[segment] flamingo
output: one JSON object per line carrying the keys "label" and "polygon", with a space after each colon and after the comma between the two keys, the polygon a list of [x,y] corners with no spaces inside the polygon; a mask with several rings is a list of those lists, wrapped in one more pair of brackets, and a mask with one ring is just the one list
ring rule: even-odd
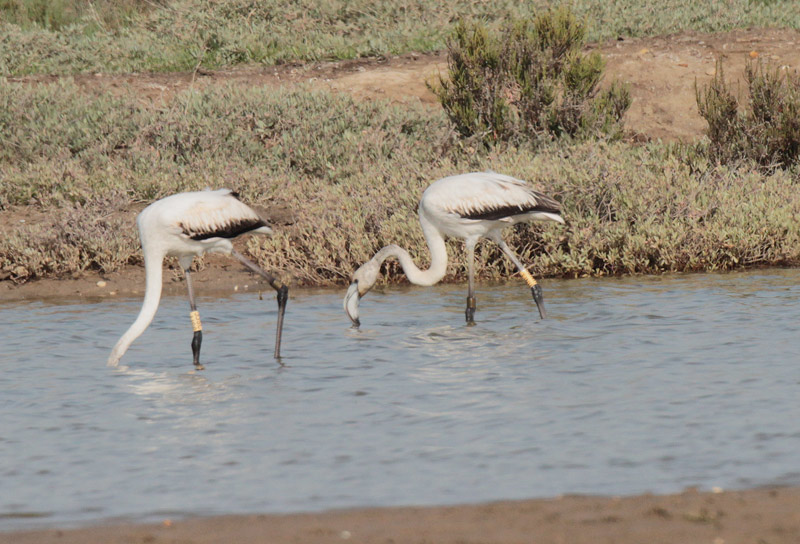
{"label": "flamingo", "polygon": [[358,309],[360,300],[375,284],[383,261],[391,257],[397,258],[409,281],[414,284],[424,286],[434,285],[444,277],[448,259],[444,237],[449,236],[464,239],[468,266],[468,294],[465,314],[467,324],[473,324],[476,307],[474,292],[474,248],[479,238],[488,238],[497,244],[503,252],[515,265],[529,286],[541,318],[546,318],[541,287],[535,280],[502,238],[502,229],[516,223],[534,220],[549,220],[564,223],[558,202],[533,189],[524,181],[493,172],[475,172],[442,178],[434,182],[424,191],[419,206],[419,220],[431,254],[431,267],[423,271],[416,266],[406,250],[396,245],[389,245],[379,250],[374,257],[356,270],[343,302],[344,309],[356,329],[360,324]]}
{"label": "flamingo", "polygon": [[228,189],[219,189],[180,193],[163,198],[147,206],[136,218],[144,255],[146,275],[146,288],[142,307],[135,321],[116,343],[106,364],[115,366],[134,340],[140,336],[153,320],[160,300],[162,285],[162,263],[166,256],[176,256],[185,275],[191,312],[190,317],[194,332],[191,344],[194,364],[199,371],[204,368],[200,363],[199,358],[202,339],[202,326],[195,302],[190,269],[193,258],[208,253],[219,253],[231,255],[252,271],[262,276],[277,291],[278,315],[274,357],[279,360],[283,320],[288,296],[288,287],[235,250],[230,240],[246,233],[270,234],[272,230],[256,212],[238,199],[238,194]]}

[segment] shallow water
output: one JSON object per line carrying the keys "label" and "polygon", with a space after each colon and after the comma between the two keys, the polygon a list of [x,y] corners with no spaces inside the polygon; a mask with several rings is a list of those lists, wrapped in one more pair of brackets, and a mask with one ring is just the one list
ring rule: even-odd
{"label": "shallow water", "polygon": [[800,270],[770,270],[747,273],[543,282],[549,319],[542,322],[522,282],[478,286],[477,326],[464,326],[465,286],[393,288],[371,293],[362,302],[362,330],[351,330],[340,305],[344,291],[294,290],[286,314],[282,367],[272,359],[276,304],[272,293],[198,299],[204,324],[203,373],[192,372],[188,304],[183,296],[164,299],[154,323],[122,359],[127,368],[106,368],[109,349],[138,313],[139,299],[0,304],[0,530],[73,525],[112,519],[149,520],[206,514],[301,511],[366,505],[445,504],[549,496],[565,493],[619,494],[676,492],[688,486],[738,488],[775,484],[800,485],[800,403]]}

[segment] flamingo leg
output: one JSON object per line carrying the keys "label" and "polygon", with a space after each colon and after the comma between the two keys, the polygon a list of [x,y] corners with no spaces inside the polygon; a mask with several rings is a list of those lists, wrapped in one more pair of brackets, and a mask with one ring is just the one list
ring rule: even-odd
{"label": "flamingo leg", "polygon": [[468,281],[468,293],[465,313],[467,325],[474,325],[474,316],[476,309],[476,299],[474,295],[474,253],[476,242],[469,240],[465,242],[467,253]]}
{"label": "flamingo leg", "polygon": [[288,286],[279,282],[276,277],[267,272],[235,250],[232,250],[232,255],[246,267],[255,273],[265,278],[272,288],[276,290],[277,294],[278,310],[278,315],[276,337],[274,356],[275,359],[280,359],[280,350],[284,317],[286,306],[288,299]]}
{"label": "flamingo leg", "polygon": [[520,272],[521,276],[525,279],[531,289],[532,295],[542,319],[546,317],[541,286],[535,280],[502,238],[499,237],[494,240],[498,245],[506,256],[514,263]]}
{"label": "flamingo leg", "polygon": [[184,271],[191,310],[190,316],[192,323],[194,332],[191,344],[193,355],[193,364],[197,370],[203,370],[204,366],[199,362],[200,351],[202,340],[202,326],[195,302],[191,273],[187,266]]}

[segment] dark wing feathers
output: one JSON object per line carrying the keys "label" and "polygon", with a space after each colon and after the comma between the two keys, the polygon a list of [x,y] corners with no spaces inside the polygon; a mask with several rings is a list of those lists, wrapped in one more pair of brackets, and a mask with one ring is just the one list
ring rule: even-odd
{"label": "dark wing feathers", "polygon": [[228,223],[199,231],[192,231],[182,224],[180,226],[184,233],[190,238],[194,240],[203,240],[218,237],[231,239],[243,234],[259,228],[269,226],[262,219],[252,219],[248,218],[228,222]]}
{"label": "dark wing feathers", "polygon": [[529,193],[534,197],[530,201],[523,204],[486,206],[478,209],[473,209],[467,210],[459,214],[462,218],[476,220],[498,220],[517,215],[535,212],[561,214],[561,206],[558,202],[547,196],[536,191],[530,190]]}
{"label": "dark wing feathers", "polygon": [[245,233],[266,227],[262,232],[269,232],[269,227],[259,214],[239,200],[236,193],[229,190],[225,189],[216,191],[201,191],[193,193],[187,193],[192,200],[181,211],[177,212],[176,224],[185,236],[191,239],[200,241],[215,238],[234,238]]}

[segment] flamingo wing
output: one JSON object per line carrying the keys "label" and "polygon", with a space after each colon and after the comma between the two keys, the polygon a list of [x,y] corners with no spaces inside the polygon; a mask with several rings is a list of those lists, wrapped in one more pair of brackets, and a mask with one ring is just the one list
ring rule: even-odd
{"label": "flamingo wing", "polygon": [[506,220],[518,215],[533,213],[542,213],[560,215],[562,205],[553,199],[533,189],[525,182],[512,177],[492,172],[480,172],[445,178],[446,183],[442,185],[442,191],[437,191],[439,206],[442,210],[465,219],[478,220]]}
{"label": "flamingo wing", "polygon": [[177,225],[184,235],[194,240],[204,240],[217,237],[226,238],[234,238],[247,232],[258,230],[262,232],[270,232],[268,225],[257,213],[238,199],[237,194],[227,189],[216,191],[204,191],[195,194],[202,195],[183,211]]}

